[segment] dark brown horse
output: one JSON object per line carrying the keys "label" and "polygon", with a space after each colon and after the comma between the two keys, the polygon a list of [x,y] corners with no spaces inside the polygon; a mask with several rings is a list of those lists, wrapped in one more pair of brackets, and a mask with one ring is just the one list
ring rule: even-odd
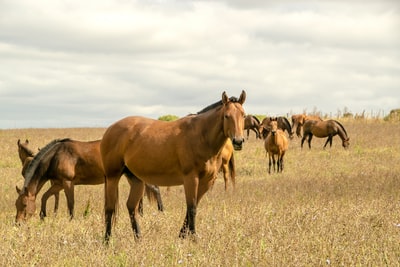
{"label": "dark brown horse", "polygon": [[292,139],[294,134],[291,127],[290,123],[286,117],[280,116],[275,118],[271,117],[265,117],[262,121],[259,128],[259,131],[261,135],[264,139],[266,138],[269,132],[270,124],[271,121],[273,120],[277,121],[277,127],[283,131],[287,131],[288,134],[290,139]]}
{"label": "dark brown horse", "polygon": [[250,130],[254,131],[256,134],[256,139],[261,138],[259,130],[260,125],[260,121],[259,120],[256,116],[252,115],[248,115],[245,117],[244,124],[244,129],[247,130],[247,139],[249,139],[249,136]]}
{"label": "dark brown horse", "polygon": [[[283,171],[284,163],[284,156],[288,148],[288,141],[285,134],[282,130],[278,128],[278,123],[277,118],[271,118],[269,125],[269,129],[270,133],[268,135],[265,140],[264,145],[266,152],[269,158],[268,172],[271,173],[271,165],[273,165],[274,171],[281,172]],[[277,169],[275,169],[275,165],[277,165]]]}
{"label": "dark brown horse", "polygon": [[298,137],[302,137],[301,135],[301,131],[304,124],[307,120],[322,121],[322,119],[318,116],[314,115],[296,114],[294,115],[292,115],[292,127],[293,131],[296,130],[296,133]]}
{"label": "dark brown horse", "polygon": [[161,186],[174,186],[183,184],[186,198],[187,212],[179,236],[184,239],[188,234],[195,237],[195,223],[197,208],[200,200],[213,183],[221,165],[221,152],[228,138],[232,139],[234,150],[242,150],[244,126],[244,110],[242,105],[245,101],[246,95],[243,90],[239,99],[233,97],[229,98],[224,91],[222,95],[222,100],[200,111],[197,115],[183,117],[177,120],[168,122],[133,116],[122,119],[111,125],[106,131],[101,142],[101,154],[106,175],[105,192],[105,240],[107,244],[111,235],[112,224],[118,202],[118,186],[121,175],[125,174],[129,177],[130,191],[127,206],[135,239],[142,237],[138,221],[138,203],[143,192],[145,182]]}
{"label": "dark brown horse", "polygon": [[[36,207],[35,202],[36,196],[43,186],[49,180],[53,181],[51,187],[44,193],[42,198],[40,216],[42,220],[46,215],[46,206],[47,200],[52,194],[57,194],[64,189],[67,201],[70,218],[73,218],[74,208],[74,185],[96,185],[105,183],[105,177],[102,165],[100,153],[100,140],[88,142],[82,142],[69,139],[58,139],[51,142],[39,151],[28,166],[24,174],[25,180],[24,186],[22,190],[17,188],[18,196],[16,203],[17,212],[16,219],[16,223],[28,218],[34,214]],[[154,192],[153,197],[148,195],[150,200],[154,197],[159,201],[161,201],[158,188],[151,186],[146,192]],[[162,203],[158,201],[159,207],[162,207]]]}
{"label": "dark brown horse", "polygon": [[311,150],[311,142],[313,135],[320,138],[328,137],[324,147],[324,149],[327,145],[329,141],[331,148],[332,142],[333,136],[338,135],[342,140],[342,145],[346,150],[349,145],[349,138],[345,129],[342,124],[335,120],[318,121],[312,120],[307,120],[303,126],[303,137],[301,141],[301,147],[303,147],[303,143],[308,136],[308,145]]}
{"label": "dark brown horse", "polygon": [[[23,143],[22,144],[19,138],[17,143],[18,147],[18,152],[23,168],[22,166],[22,171],[21,173],[24,178],[27,167],[30,165],[29,164],[33,159],[35,155],[35,153],[28,147],[29,143],[29,140],[27,140]],[[59,192],[54,192],[53,194],[55,198],[54,207],[54,213],[58,212],[59,200]],[[43,194],[41,202],[45,204],[43,205],[46,206],[47,199],[51,196],[51,194],[48,190],[47,192]],[[51,180],[50,181],[53,186],[54,182],[55,181]]]}

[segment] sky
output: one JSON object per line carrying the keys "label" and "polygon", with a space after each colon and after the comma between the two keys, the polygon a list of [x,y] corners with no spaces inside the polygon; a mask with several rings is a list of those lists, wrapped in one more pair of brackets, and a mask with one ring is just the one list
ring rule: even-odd
{"label": "sky", "polygon": [[138,115],[156,119],[164,115],[186,116],[220,100],[223,90],[230,96],[239,96],[242,90],[246,90],[247,98],[244,107],[246,113],[270,116],[276,116],[316,111],[332,116],[345,111],[355,114],[387,115],[391,109],[400,108],[400,0],[297,1],[239,0],[228,1],[152,0],[98,0],[94,1],[56,0],[33,1],[29,0],[0,0],[0,129],[27,128],[106,127],[125,116]]}

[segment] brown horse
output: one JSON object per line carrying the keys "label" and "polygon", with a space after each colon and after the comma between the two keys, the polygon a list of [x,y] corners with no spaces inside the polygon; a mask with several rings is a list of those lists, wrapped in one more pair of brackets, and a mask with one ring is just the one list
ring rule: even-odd
{"label": "brown horse", "polygon": [[141,117],[127,117],[116,122],[107,129],[101,142],[101,154],[106,175],[105,192],[105,240],[107,244],[111,235],[112,224],[118,202],[118,185],[120,177],[123,173],[129,177],[130,191],[127,202],[127,206],[135,239],[141,238],[141,233],[137,218],[139,201],[144,189],[144,184],[149,183],[162,186],[184,185],[187,209],[185,219],[179,235],[183,239],[189,234],[195,238],[195,223],[197,208],[200,200],[213,183],[221,164],[221,158],[220,153],[229,137],[235,150],[242,150],[244,126],[244,110],[242,106],[247,96],[243,90],[239,98],[229,97],[223,92],[221,101],[209,106],[201,111],[197,115],[183,117],[177,120],[168,122]]}
{"label": "brown horse", "polygon": [[318,116],[312,115],[298,114],[294,114],[296,115],[292,115],[292,126],[293,132],[296,128],[296,133],[298,137],[302,137],[301,134],[301,130],[305,122],[308,120],[322,121],[322,119]]}
{"label": "brown horse", "polygon": [[247,139],[249,139],[249,136],[250,130],[254,131],[256,134],[256,139],[261,138],[259,130],[260,124],[260,123],[259,119],[255,116],[251,115],[247,115],[245,118],[244,123],[244,129],[247,130]]}
{"label": "brown horse", "polygon": [[[285,134],[282,130],[278,128],[278,122],[276,118],[272,118],[269,124],[270,126],[270,132],[266,138],[264,144],[265,149],[267,154],[269,158],[269,163],[268,172],[271,173],[271,165],[273,165],[274,171],[281,172],[283,171],[284,162],[283,161],[284,156],[288,148],[288,141]],[[275,165],[277,165],[277,169],[275,169]],[[275,155],[277,157],[275,160]]]}
{"label": "brown horse", "polygon": [[[27,167],[30,165],[29,164],[33,159],[35,155],[35,153],[28,147],[29,143],[29,139],[26,139],[25,143],[21,143],[20,139],[19,138],[17,143],[18,147],[18,151],[19,157],[23,166],[22,171],[21,173],[24,178]],[[54,213],[58,212],[59,200],[59,192],[54,192],[53,195],[55,196],[54,209]],[[51,193],[47,191],[47,192],[43,194],[41,202],[46,203],[47,199],[50,197]],[[51,180],[50,181],[53,186],[54,182],[55,181]],[[47,205],[45,204],[44,204],[45,207]]]}
{"label": "brown horse", "polygon": [[[30,217],[34,214],[36,207],[35,202],[37,194],[48,180],[52,181],[51,187],[44,193],[42,198],[40,216],[42,220],[46,215],[46,204],[49,197],[54,194],[58,194],[63,188],[65,193],[70,217],[73,218],[74,208],[74,185],[96,185],[105,183],[105,177],[102,165],[100,153],[100,140],[88,142],[83,142],[67,139],[58,139],[51,142],[42,149],[39,152],[33,159],[24,173],[25,181],[23,189],[17,188],[18,196],[16,203],[17,212],[16,219],[17,223]],[[155,195],[148,196],[150,200],[156,198],[162,211],[162,205],[158,188],[149,185],[147,193],[151,192]]]}
{"label": "brown horse", "polygon": [[260,133],[264,139],[266,138],[270,130],[270,123],[272,120],[276,120],[278,128],[282,130],[283,131],[287,131],[288,134],[290,139],[292,139],[294,134],[293,133],[290,123],[286,117],[281,116],[276,118],[269,117],[265,117],[262,121],[260,125],[259,130]]}
{"label": "brown horse", "polygon": [[303,130],[303,137],[301,141],[301,148],[303,147],[303,143],[308,136],[308,143],[311,150],[311,142],[313,135],[320,138],[328,137],[326,142],[323,148],[327,147],[329,141],[331,148],[332,144],[333,135],[334,136],[338,134],[342,141],[342,145],[346,150],[350,144],[349,142],[349,138],[345,129],[342,124],[335,120],[317,121],[309,120],[304,123]]}

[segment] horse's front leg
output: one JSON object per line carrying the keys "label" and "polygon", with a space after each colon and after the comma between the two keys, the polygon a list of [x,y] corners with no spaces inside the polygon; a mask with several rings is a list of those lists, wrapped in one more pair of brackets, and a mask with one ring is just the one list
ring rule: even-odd
{"label": "horse's front leg", "polygon": [[129,175],[127,174],[129,185],[130,183],[130,191],[126,205],[129,213],[132,229],[134,233],[135,239],[137,240],[141,238],[141,234],[140,227],[138,223],[138,217],[136,217],[140,214],[139,209],[139,204],[142,200],[144,195],[145,189],[145,183],[132,174],[130,173]]}
{"label": "horse's front leg", "polygon": [[[51,195],[55,195],[59,196],[59,191],[63,189],[63,187],[61,184],[53,183],[52,184],[52,185],[43,195],[41,199],[41,206],[40,217],[42,220],[47,216],[46,213],[47,200]],[[58,202],[56,197],[55,202],[55,206],[57,203],[57,208],[58,206]]]}
{"label": "horse's front leg", "polygon": [[64,180],[63,183],[64,192],[66,197],[68,209],[69,211],[70,219],[73,219],[74,215],[74,185],[72,181],[70,180]]}
{"label": "horse's front leg", "polygon": [[184,186],[187,208],[185,219],[182,227],[180,231],[179,236],[181,238],[185,238],[189,234],[187,233],[195,235],[196,234],[195,227],[195,221],[197,209],[197,197],[199,182],[199,177],[195,177],[191,176],[193,177],[185,177]]}

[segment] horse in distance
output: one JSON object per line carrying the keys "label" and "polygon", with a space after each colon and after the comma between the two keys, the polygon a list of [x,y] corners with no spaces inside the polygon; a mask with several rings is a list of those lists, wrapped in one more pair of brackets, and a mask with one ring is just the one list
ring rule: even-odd
{"label": "horse in distance", "polygon": [[167,122],[136,116],[126,117],[109,126],[103,136],[101,143],[101,150],[102,160],[106,176],[105,191],[105,242],[108,243],[111,235],[112,223],[115,219],[116,206],[118,202],[118,183],[122,174],[127,175],[130,186],[130,191],[127,202],[127,206],[135,239],[139,239],[141,235],[140,227],[138,221],[138,204],[140,197],[143,193],[145,183],[163,186],[183,185],[186,199],[186,214],[183,224],[179,233],[179,237],[184,238],[189,235],[195,239],[196,235],[195,223],[198,203],[213,183],[222,161],[220,154],[228,138],[231,139],[234,150],[241,150],[244,139],[244,119],[245,113],[242,106],[246,98],[246,94],[243,90],[239,98],[229,97],[223,92],[221,100],[205,108],[194,116],[186,116],[174,121]]}
{"label": "horse in distance", "polygon": [[259,120],[256,116],[252,115],[248,115],[245,117],[244,124],[244,128],[247,132],[247,139],[249,139],[249,136],[250,130],[254,131],[256,135],[256,139],[261,138],[259,130],[260,125],[260,121]]}
{"label": "horse in distance", "polygon": [[293,132],[295,129],[297,137],[302,137],[301,135],[301,131],[304,124],[307,120],[309,120],[322,121],[322,120],[319,116],[315,115],[298,114],[294,114],[291,118],[292,120],[292,124]]}
{"label": "horse in distance", "polygon": [[272,118],[269,124],[270,132],[266,138],[264,142],[264,146],[268,157],[268,173],[271,173],[271,164],[273,167],[274,171],[282,172],[284,167],[284,156],[288,148],[288,140],[286,136],[282,130],[278,128],[278,123],[276,118]]}
{"label": "horse in distance", "polygon": [[269,117],[265,117],[260,124],[259,131],[264,140],[266,138],[269,132],[270,127],[270,123],[271,121],[276,119],[278,128],[282,130],[282,131],[286,131],[288,134],[290,139],[292,139],[294,135],[291,125],[287,118],[282,116],[280,116],[275,118]]}
{"label": "horse in distance", "polygon": [[309,120],[304,123],[303,130],[303,136],[301,142],[301,148],[303,147],[303,143],[308,136],[308,145],[311,150],[311,142],[313,135],[319,138],[323,138],[328,137],[323,148],[325,148],[329,142],[331,148],[332,146],[332,141],[334,136],[339,135],[342,141],[342,146],[346,149],[350,146],[349,140],[350,140],[344,127],[341,123],[335,120],[329,120],[321,121]]}
{"label": "horse in distance", "polygon": [[[83,142],[69,139],[56,139],[49,143],[36,154],[27,168],[24,174],[25,181],[22,189],[17,188],[18,197],[16,201],[16,206],[17,210],[16,221],[18,223],[30,217],[34,214],[36,207],[35,202],[37,194],[48,180],[52,182],[51,186],[43,195],[41,204],[40,219],[46,218],[46,206],[47,200],[51,195],[60,193],[58,192],[64,190],[66,197],[70,218],[73,218],[75,201],[74,190],[74,185],[96,185],[103,184],[105,180],[100,154],[100,140],[87,142]],[[158,195],[154,196],[158,199]]]}

